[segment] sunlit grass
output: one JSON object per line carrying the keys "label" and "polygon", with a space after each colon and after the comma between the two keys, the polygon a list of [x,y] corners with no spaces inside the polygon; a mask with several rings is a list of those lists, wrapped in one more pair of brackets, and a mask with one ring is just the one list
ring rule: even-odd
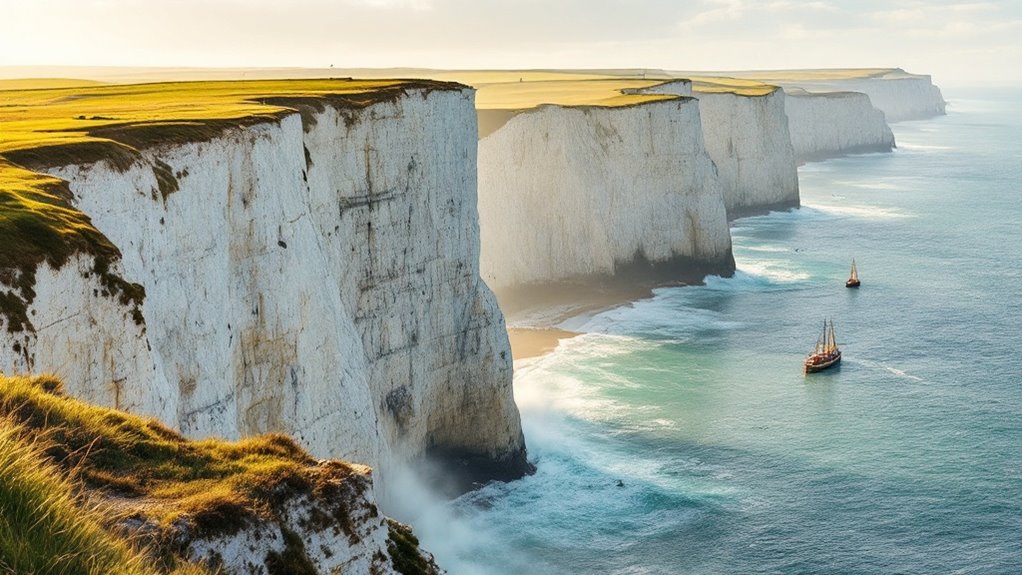
{"label": "sunlit grass", "polygon": [[[364,469],[335,461],[319,463],[287,436],[268,435],[232,442],[216,440],[190,441],[156,421],[80,402],[61,393],[62,382],[50,376],[0,378],[0,573],[5,565],[20,573],[148,573],[135,558],[135,548],[111,534],[111,526],[120,518],[141,517],[165,528],[185,520],[194,535],[232,533],[251,522],[271,518],[285,499],[306,493],[336,507],[331,516],[344,529],[346,499],[338,496],[348,478]],[[48,555],[86,561],[98,569],[51,571],[16,568],[45,560]],[[88,502],[79,491],[104,494]],[[59,535],[45,537],[50,528]],[[167,557],[166,548],[156,554]],[[172,570],[174,561],[163,566]]]}
{"label": "sunlit grass", "polygon": [[546,104],[565,106],[591,106],[612,107],[629,106],[652,101],[678,99],[677,95],[661,94],[647,94],[625,93],[625,91],[638,90],[664,84],[664,80],[648,80],[612,78],[608,79],[530,81],[473,85],[477,88],[476,105],[477,109],[527,109]]}
{"label": "sunlit grass", "polygon": [[35,89],[43,89],[66,88],[101,85],[103,82],[91,80],[68,78],[28,78],[24,79],[0,79],[0,90]]}
{"label": "sunlit grass", "polygon": [[730,93],[743,96],[761,96],[769,94],[777,90],[775,86],[754,80],[725,77],[703,76],[689,76],[693,83],[693,91],[699,93]]}
{"label": "sunlit grass", "polygon": [[[99,509],[82,498],[74,481],[68,479],[68,471],[51,462],[49,452],[54,445],[46,436],[38,437],[39,430],[7,416],[7,409],[0,411],[0,572],[45,575],[79,574],[84,575],[148,575],[170,573],[174,575],[201,575],[208,571],[170,557],[154,563],[150,550],[144,548],[130,537],[113,533],[105,527],[108,520]],[[0,379],[0,398],[7,391],[9,382]]]}

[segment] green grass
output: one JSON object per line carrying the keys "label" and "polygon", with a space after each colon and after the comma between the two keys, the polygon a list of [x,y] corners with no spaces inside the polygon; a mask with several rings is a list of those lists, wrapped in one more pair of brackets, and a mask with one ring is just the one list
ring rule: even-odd
{"label": "green grass", "polygon": [[[120,257],[119,251],[92,224],[90,218],[75,208],[65,182],[39,173],[42,168],[107,160],[115,169],[124,170],[142,159],[140,151],[157,145],[208,140],[229,129],[277,119],[286,114],[300,111],[306,124],[313,121],[313,113],[327,105],[353,110],[400,97],[407,89],[440,89],[454,86],[448,83],[432,81],[318,79],[314,80],[288,80],[185,82],[127,85],[77,85],[63,88],[64,81],[25,80],[0,82],[0,281],[13,289],[0,291],[0,315],[10,333],[35,330],[26,311],[34,298],[35,269],[44,262],[59,268],[74,254],[85,253],[96,257],[98,274],[108,295],[116,296],[131,309],[136,321],[141,322],[140,305],[144,296],[141,286],[130,284],[109,273],[110,265]],[[159,194],[164,200],[178,188],[176,178],[161,161],[151,167],[157,175]]]}
{"label": "green grass", "polygon": [[103,528],[104,519],[95,508],[83,503],[75,493],[75,488],[62,471],[48,462],[40,444],[27,439],[30,435],[27,428],[0,417],[0,573],[47,575],[148,575],[158,573],[172,573],[176,575],[200,575],[208,572],[199,567],[175,562],[162,569],[154,568],[145,551],[126,538],[116,536]]}
{"label": "green grass", "polygon": [[[157,528],[148,543],[154,556],[161,558],[161,573],[174,569],[174,525],[187,524],[190,532],[202,536],[229,535],[256,521],[281,521],[283,504],[297,496],[308,495],[324,508],[320,527],[335,526],[354,539],[356,535],[348,507],[351,498],[361,496],[365,483],[353,476],[363,474],[366,468],[337,461],[318,462],[287,437],[273,434],[233,442],[188,440],[158,422],[80,402],[61,393],[62,383],[53,377],[0,377],[0,419],[3,429],[3,482],[0,486],[0,503],[3,507],[3,542],[22,530],[21,525],[40,520],[41,501],[52,495],[55,506],[73,518],[78,509],[99,509],[83,515],[82,536],[70,530],[67,542],[54,541],[71,549],[71,555],[99,553],[95,561],[119,562],[132,551],[109,534],[119,521],[138,517]],[[0,562],[23,561],[17,549],[24,548],[43,558],[51,549],[43,546],[49,523],[43,525],[38,536],[28,532],[26,541],[9,543],[9,549],[0,541]],[[97,538],[112,541],[106,548],[81,544]],[[278,559],[288,564],[297,559],[285,556]],[[51,528],[65,531],[61,522]],[[72,570],[52,573],[94,572]],[[76,490],[90,497],[74,496]],[[11,466],[7,460],[22,462]]]}
{"label": "green grass", "polygon": [[419,545],[419,541],[412,532],[410,527],[392,519],[387,519],[388,533],[387,547],[396,571],[404,575],[438,575],[440,571],[436,564],[422,554]]}

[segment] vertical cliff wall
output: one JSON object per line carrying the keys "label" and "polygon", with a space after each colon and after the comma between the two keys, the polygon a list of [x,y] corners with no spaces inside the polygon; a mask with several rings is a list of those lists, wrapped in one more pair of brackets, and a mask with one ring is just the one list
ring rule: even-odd
{"label": "vertical cliff wall", "polygon": [[883,151],[890,151],[895,145],[894,135],[887,124],[883,113],[872,106],[869,95],[853,92],[811,93],[798,89],[789,89],[785,98],[785,112],[788,117],[789,129],[792,145],[796,158],[800,161],[811,161],[844,154]]}
{"label": "vertical cliff wall", "polygon": [[874,79],[850,80],[838,83],[837,87],[847,90],[862,92],[869,96],[874,106],[883,111],[889,123],[917,119],[923,119],[945,114],[946,105],[939,88],[932,84],[930,75],[911,75],[902,73],[894,76]]}
{"label": "vertical cliff wall", "polygon": [[796,165],[785,109],[785,98],[782,90],[776,89],[764,95],[746,95],[730,92],[696,92],[706,148],[718,171],[728,215],[732,219],[741,215],[799,206],[799,201]]}
{"label": "vertical cliff wall", "polygon": [[4,325],[0,339],[4,371],[51,371],[66,376],[70,393],[94,402],[156,416],[194,437],[213,435],[231,438],[269,430],[290,433],[315,454],[383,466],[408,460],[432,451],[488,464],[491,475],[519,475],[526,467],[523,438],[511,390],[511,358],[501,313],[478,273],[478,225],[475,195],[476,124],[471,90],[448,88],[410,89],[366,105],[301,104],[304,111],[230,130],[206,141],[149,147],[127,168],[106,161],[53,167],[48,171],[69,183],[74,203],[123,254],[110,271],[146,289],[140,316],[103,286],[90,255],[82,253],[56,270],[44,263],[36,271],[35,295],[27,311],[32,327]]}
{"label": "vertical cliff wall", "polygon": [[860,92],[869,96],[873,106],[882,111],[885,115],[887,122],[895,122],[928,118],[945,114],[946,103],[943,98],[939,87],[933,84],[930,75],[911,74],[899,69],[894,69],[869,77],[821,80],[781,81],[785,87],[799,87],[812,92]]}
{"label": "vertical cliff wall", "polygon": [[734,267],[724,206],[714,167],[704,149],[697,102],[689,97],[618,107],[566,107],[547,105],[518,114],[479,142],[479,205],[482,246],[481,273],[494,290],[524,285],[612,275],[623,266],[638,263],[662,267],[665,279],[699,279],[707,273],[729,274]]}

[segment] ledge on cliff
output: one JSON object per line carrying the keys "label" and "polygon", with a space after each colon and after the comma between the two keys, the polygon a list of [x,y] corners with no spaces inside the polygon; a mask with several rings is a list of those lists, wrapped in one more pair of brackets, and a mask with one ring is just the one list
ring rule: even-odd
{"label": "ledge on cliff", "polygon": [[368,468],[337,461],[316,461],[286,436],[268,435],[233,443],[216,440],[190,441],[155,421],[87,404],[63,395],[61,381],[49,376],[0,378],[0,566],[18,573],[91,573],[200,575],[208,568],[223,573],[330,573],[342,563],[347,572],[421,574],[439,573],[429,554],[423,554],[409,528],[380,516],[372,497],[372,486]]}

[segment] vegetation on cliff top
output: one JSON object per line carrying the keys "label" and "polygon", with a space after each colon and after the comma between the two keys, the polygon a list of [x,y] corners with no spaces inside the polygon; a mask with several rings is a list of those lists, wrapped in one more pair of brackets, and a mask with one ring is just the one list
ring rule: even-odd
{"label": "vegetation on cliff top", "polygon": [[[232,533],[256,521],[278,520],[283,503],[304,494],[324,505],[323,527],[338,527],[351,538],[356,537],[348,504],[363,493],[365,468],[336,461],[317,462],[285,435],[269,435],[232,442],[216,440],[190,441],[157,422],[114,410],[89,405],[63,395],[61,381],[49,376],[0,378],[0,572],[35,573],[169,573],[178,568],[176,541],[183,527],[192,536],[213,536]],[[145,524],[146,540],[129,541],[124,531]]]}
{"label": "vegetation on cliff top", "polygon": [[[308,113],[328,104],[344,108],[359,108],[398,97],[410,89],[451,88],[451,84],[429,81],[319,79],[288,81],[278,80],[162,83],[131,85],[93,85],[87,82],[56,80],[6,81],[0,84],[0,290],[0,314],[10,332],[34,330],[26,310],[34,297],[35,269],[44,262],[58,268],[77,252],[94,256],[98,273],[108,293],[121,297],[123,303],[132,304],[136,322],[142,321],[138,307],[144,295],[140,286],[129,284],[109,273],[110,264],[121,254],[92,224],[89,217],[75,208],[67,184],[35,171],[47,167],[105,161],[122,170],[141,160],[141,149],[178,142],[207,140],[231,128],[275,119],[298,110],[308,121]],[[152,166],[164,197],[177,186],[167,166],[157,159]],[[74,87],[56,87],[69,83]]]}
{"label": "vegetation on cliff top", "polygon": [[207,572],[201,568],[174,560],[165,561],[156,569],[143,549],[127,537],[114,534],[106,528],[107,518],[95,507],[82,498],[75,483],[68,479],[69,472],[53,463],[46,450],[50,447],[49,437],[34,435],[33,429],[8,417],[7,392],[9,388],[39,385],[39,391],[45,383],[2,378],[0,382],[0,395],[3,399],[5,409],[0,410],[0,573],[111,575],[146,575],[171,572],[175,575],[199,575]]}
{"label": "vegetation on cliff top", "polygon": [[481,110],[518,110],[534,108],[541,105],[621,107],[662,100],[676,99],[680,96],[668,94],[640,94],[632,91],[656,86],[664,83],[664,80],[654,80],[606,78],[602,79],[570,80],[516,81],[504,83],[482,84],[473,84],[477,88],[476,107]]}
{"label": "vegetation on cliff top", "polygon": [[689,76],[693,83],[693,91],[697,93],[730,93],[743,96],[762,96],[772,93],[779,88],[775,86],[754,80],[712,76]]}

